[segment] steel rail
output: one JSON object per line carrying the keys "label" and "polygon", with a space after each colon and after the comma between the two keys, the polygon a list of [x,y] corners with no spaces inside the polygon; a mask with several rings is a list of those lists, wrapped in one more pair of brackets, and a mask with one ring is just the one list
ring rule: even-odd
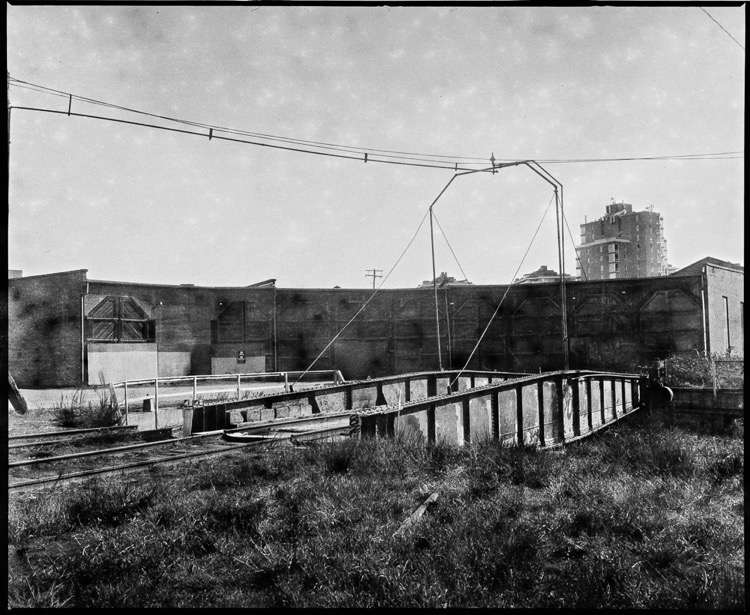
{"label": "steel rail", "polygon": [[69,430],[49,432],[41,432],[29,434],[25,434],[10,436],[7,438],[10,440],[24,439],[40,437],[51,437],[73,435],[88,433],[101,432],[105,431],[122,429],[129,430],[137,429],[137,426],[133,425],[118,425],[114,426],[93,428]]}
{"label": "steel rail", "polygon": [[[227,444],[222,441],[221,447],[202,451],[197,451],[164,457],[159,457],[115,466],[103,467],[60,475],[25,480],[9,483],[8,490],[22,489],[49,483],[58,483],[83,479],[91,476],[131,472],[144,467],[160,464],[168,465],[178,463],[192,458],[218,456],[228,454],[246,448],[258,448],[293,439],[304,439],[305,435],[321,434],[326,431],[329,436],[339,432],[343,435],[350,434],[351,426],[347,424],[346,426],[311,431],[307,432],[282,434],[271,440],[234,444]],[[219,432],[213,432],[209,435],[219,435],[223,430]]]}
{"label": "steel rail", "polygon": [[236,428],[216,430],[198,433],[194,435],[123,446],[49,457],[12,462],[8,463],[9,468],[43,464],[80,458],[98,456],[166,445],[196,440],[201,438],[219,435],[225,431],[235,432],[271,428],[293,424],[322,421],[330,421],[349,417],[353,413],[350,411],[320,414],[307,417],[282,419],[276,419],[272,421],[255,422]]}

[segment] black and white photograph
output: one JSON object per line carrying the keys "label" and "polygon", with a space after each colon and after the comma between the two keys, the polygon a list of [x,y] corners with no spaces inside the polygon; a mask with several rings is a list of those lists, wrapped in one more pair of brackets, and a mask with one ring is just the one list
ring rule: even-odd
{"label": "black and white photograph", "polygon": [[744,474],[744,191],[746,3],[308,3],[10,3],[6,4],[8,138],[7,299],[8,608],[336,608],[745,609]]}

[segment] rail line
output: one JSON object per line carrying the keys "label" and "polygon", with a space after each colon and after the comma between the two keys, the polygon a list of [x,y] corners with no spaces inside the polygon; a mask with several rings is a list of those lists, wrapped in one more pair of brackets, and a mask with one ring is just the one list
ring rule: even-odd
{"label": "rail line", "polygon": [[[155,465],[172,464],[197,458],[209,458],[229,454],[242,449],[262,449],[281,444],[297,444],[349,434],[351,430],[350,421],[351,411],[321,416],[276,420],[228,430],[219,430],[181,437],[84,451],[54,456],[34,457],[34,450],[26,458],[9,460],[9,492],[79,481],[95,476],[133,473]],[[256,441],[236,443],[222,439],[225,432],[237,432],[263,434],[270,437],[260,438]],[[66,439],[57,437],[51,440],[32,443],[27,446],[44,447],[48,445],[71,444],[75,438]]]}
{"label": "rail line", "polygon": [[[450,386],[451,372],[424,373],[351,383],[301,392],[286,392],[252,400],[216,404],[192,409],[204,415],[182,427],[198,433],[188,436],[53,456],[49,450],[34,450],[32,445],[15,447],[11,455],[24,448],[31,450],[26,457],[9,461],[9,490],[28,488],[104,474],[136,471],[148,466],[227,454],[243,448],[263,448],[275,443],[295,443],[344,435],[361,437],[393,435],[398,428],[411,429],[422,435],[427,446],[443,441],[459,446],[486,438],[509,444],[555,447],[589,436],[641,408],[648,406],[651,387],[642,375],[588,371],[557,371],[533,375],[485,373],[479,372],[457,378],[457,391]],[[301,399],[313,414],[284,416],[279,411],[290,412]],[[230,420],[230,414],[250,413],[254,404],[262,404],[251,420]],[[48,443],[57,447],[61,439],[58,431]],[[264,411],[271,415],[268,419],[256,420]],[[39,475],[39,467],[52,469],[45,475]],[[37,440],[33,445],[44,448],[45,444]]]}

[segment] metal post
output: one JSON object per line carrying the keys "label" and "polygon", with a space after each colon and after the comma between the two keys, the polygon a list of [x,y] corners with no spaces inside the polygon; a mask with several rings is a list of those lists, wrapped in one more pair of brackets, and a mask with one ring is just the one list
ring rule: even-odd
{"label": "metal post", "polygon": [[558,192],[556,187],[554,191],[556,206],[556,213],[558,241],[558,257],[560,272],[561,306],[562,326],[562,335],[564,359],[564,370],[569,370],[569,358],[567,338],[566,294],[564,276],[564,257],[563,253],[564,239],[560,222],[561,203],[558,199]]}
{"label": "metal post", "polygon": [[241,375],[237,373],[237,400],[241,399]]}
{"label": "metal post", "polygon": [[428,444],[433,445],[436,443],[436,403],[430,403],[427,410],[427,434]]}
{"label": "metal post", "polygon": [[448,356],[448,365],[449,369],[452,369],[452,351],[451,328],[448,298],[447,294],[448,290],[446,287],[444,294],[446,313],[447,344]]}
{"label": "metal post", "polygon": [[518,446],[523,446],[524,444],[523,412],[523,397],[522,386],[515,387],[516,409],[516,418],[517,440]]}
{"label": "metal post", "polygon": [[539,438],[539,445],[544,448],[545,445],[545,436],[544,413],[544,380],[539,380],[537,384],[538,410]]}
{"label": "metal post", "polygon": [[197,398],[197,376],[193,376],[193,386],[192,401],[192,405],[195,406]]}
{"label": "metal post", "polygon": [[126,380],[124,383],[124,395],[125,417],[125,425],[128,425],[128,383]]}
{"label": "metal post", "polygon": [[463,433],[463,441],[465,445],[471,443],[470,409],[470,400],[467,396],[462,399],[462,411]]}
{"label": "metal post", "polygon": [[708,359],[711,360],[712,370],[713,393],[714,402],[717,398],[717,379],[716,360]]}
{"label": "metal post", "polygon": [[438,308],[437,286],[435,260],[434,245],[433,220],[433,210],[431,205],[429,212],[430,216],[431,250],[432,254],[433,289],[434,291],[435,309],[436,333],[437,340],[438,360],[440,372],[442,370],[442,358],[440,338],[440,330]]}
{"label": "metal post", "polygon": [[158,429],[158,376],[155,380],[155,385],[154,408],[154,423],[155,429]]}
{"label": "metal post", "polygon": [[283,373],[284,377],[284,392],[289,392],[288,376],[287,372],[285,372]]}
{"label": "metal post", "polygon": [[496,391],[491,393],[491,423],[492,439],[496,441],[500,441],[500,430],[499,407],[499,393]]}

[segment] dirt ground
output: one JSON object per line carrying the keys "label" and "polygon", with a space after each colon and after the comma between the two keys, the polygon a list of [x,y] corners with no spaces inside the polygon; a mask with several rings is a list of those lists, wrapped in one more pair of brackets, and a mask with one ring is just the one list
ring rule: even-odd
{"label": "dirt ground", "polygon": [[10,403],[8,409],[8,436],[21,435],[32,433],[42,433],[63,430],[55,424],[54,406],[62,404],[68,405],[74,394],[83,394],[82,403],[98,403],[99,398],[97,389],[85,389],[81,390],[73,388],[67,389],[19,389],[27,404],[29,412],[25,415],[20,415],[15,411]]}
{"label": "dirt ground", "polygon": [[[69,406],[74,396],[84,404],[90,403],[95,406],[99,404],[101,394],[106,400],[108,393],[108,387],[88,387],[82,388],[19,389],[21,394],[25,400],[29,410],[26,415],[17,414],[11,404],[8,404],[8,436],[51,432],[64,430],[55,423],[55,406]],[[275,384],[260,384],[250,387],[259,391],[278,391],[283,389],[283,385]],[[172,398],[161,401],[159,405],[179,405],[183,398]],[[322,383],[302,384],[295,390],[318,386]],[[191,387],[184,387],[185,398],[190,398]],[[179,386],[172,389],[178,390]]]}

